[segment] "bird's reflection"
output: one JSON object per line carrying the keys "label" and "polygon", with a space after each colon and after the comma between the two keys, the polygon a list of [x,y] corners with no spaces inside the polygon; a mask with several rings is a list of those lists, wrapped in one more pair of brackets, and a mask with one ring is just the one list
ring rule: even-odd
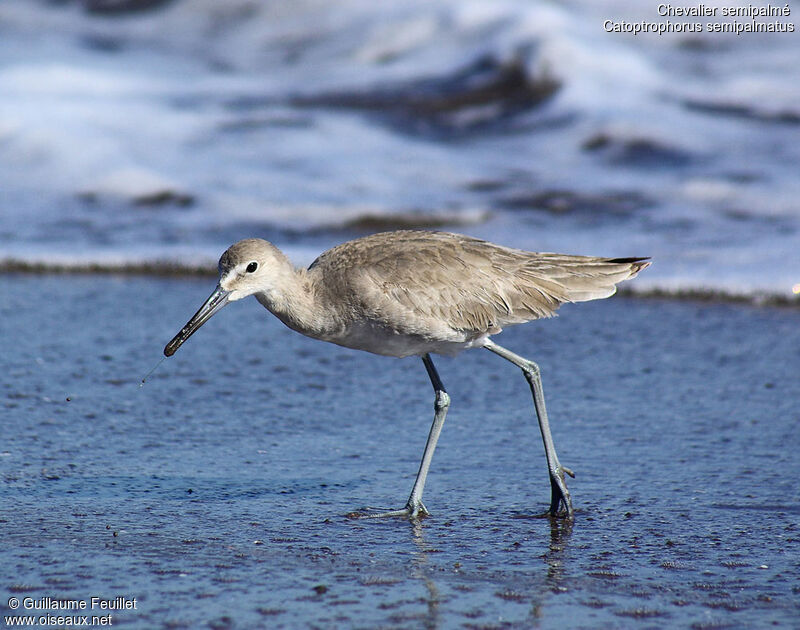
{"label": "bird's reflection", "polygon": [[440,595],[438,587],[430,576],[432,572],[429,565],[428,554],[437,551],[426,542],[424,535],[424,525],[421,519],[410,519],[412,541],[417,550],[413,552],[412,563],[413,569],[411,577],[421,581],[425,587],[427,593],[426,597],[427,611],[424,617],[423,624],[424,628],[429,629],[439,628],[440,622]]}
{"label": "bird's reflection", "polygon": [[[542,557],[547,566],[544,576],[545,588],[530,594],[532,599],[529,619],[534,620],[541,618],[543,603],[549,593],[557,593],[566,590],[566,564],[569,542],[573,528],[574,520],[551,517],[549,515],[543,518],[537,517],[514,517],[518,518],[536,518],[540,523],[543,519],[549,526],[549,542],[548,549]],[[431,577],[436,574],[430,560],[430,554],[442,551],[431,544],[430,535],[426,536],[426,522],[422,519],[411,519],[409,524],[412,543],[414,547],[411,564],[413,569],[410,577],[421,581],[425,588],[425,599],[427,606],[421,625],[428,629],[437,628],[442,625],[442,613],[441,609],[442,597],[436,581]]]}
{"label": "bird's reflection", "polygon": [[565,588],[562,584],[564,580],[564,563],[569,540],[572,533],[574,523],[573,519],[563,519],[550,516],[547,519],[550,526],[550,539],[549,550],[544,554],[544,559],[548,566],[547,577],[547,582],[552,592],[559,591]]}

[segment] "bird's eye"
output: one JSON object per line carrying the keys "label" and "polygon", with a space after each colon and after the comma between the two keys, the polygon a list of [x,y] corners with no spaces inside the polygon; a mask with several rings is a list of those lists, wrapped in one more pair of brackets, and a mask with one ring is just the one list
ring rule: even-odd
{"label": "bird's eye", "polygon": [[254,261],[249,263],[246,269],[247,273],[253,273],[256,271],[258,267],[258,263]]}

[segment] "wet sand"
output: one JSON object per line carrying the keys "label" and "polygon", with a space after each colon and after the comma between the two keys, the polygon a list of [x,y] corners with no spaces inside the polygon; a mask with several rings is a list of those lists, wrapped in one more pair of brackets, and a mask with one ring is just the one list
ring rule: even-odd
{"label": "wet sand", "polygon": [[[252,300],[227,308],[158,368],[142,389],[138,381],[160,358],[161,349],[214,287],[211,279],[8,274],[0,277],[2,337],[2,443],[0,447],[0,609],[9,616],[8,599],[136,598],[136,609],[114,612],[114,624],[129,628],[410,628],[662,628],[798,627],[800,616],[800,325],[797,309],[621,298],[563,307],[559,318],[507,329],[496,341],[540,363],[558,455],[578,476],[569,483],[577,511],[574,525],[538,517],[550,500],[544,457],[527,385],[516,369],[486,351],[435,360],[453,401],[427,483],[425,502],[433,515],[416,525],[401,520],[353,521],[344,514],[361,506],[401,507],[409,492],[432,417],[433,396],[421,360],[376,357],[303,338],[284,327]],[[60,613],[19,608],[17,614]]]}

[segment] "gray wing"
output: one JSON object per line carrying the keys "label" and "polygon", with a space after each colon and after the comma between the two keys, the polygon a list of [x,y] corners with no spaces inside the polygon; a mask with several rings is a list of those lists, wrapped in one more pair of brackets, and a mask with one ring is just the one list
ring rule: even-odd
{"label": "gray wing", "polygon": [[413,333],[443,327],[472,336],[498,332],[503,326],[551,316],[561,304],[608,297],[614,293],[616,283],[634,276],[650,263],[640,258],[613,259],[545,253],[536,253],[508,248],[465,236],[440,232],[402,231],[374,235],[350,242],[326,252],[312,266],[324,267],[326,281],[340,285],[335,289],[340,295],[347,293],[351,302],[358,302],[358,308],[385,322],[390,320],[398,330]]}

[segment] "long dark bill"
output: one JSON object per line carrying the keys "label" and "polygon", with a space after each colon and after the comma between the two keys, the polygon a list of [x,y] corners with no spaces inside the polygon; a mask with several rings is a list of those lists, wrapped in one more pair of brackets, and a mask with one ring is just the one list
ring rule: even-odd
{"label": "long dark bill", "polygon": [[224,290],[218,285],[215,290],[195,314],[180,331],[164,348],[164,355],[168,357],[173,355],[184,342],[217,312],[227,304],[229,292]]}

